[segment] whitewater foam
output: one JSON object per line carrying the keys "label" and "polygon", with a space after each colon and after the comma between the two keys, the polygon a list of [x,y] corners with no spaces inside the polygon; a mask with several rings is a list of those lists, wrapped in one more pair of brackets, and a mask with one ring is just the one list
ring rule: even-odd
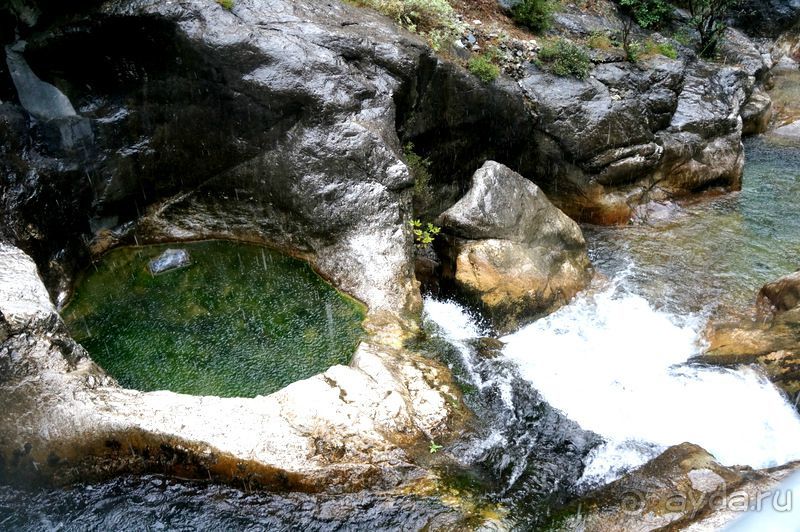
{"label": "whitewater foam", "polygon": [[[645,298],[626,292],[619,281],[596,293],[581,295],[564,308],[502,339],[506,344],[503,354],[515,363],[522,377],[529,381],[549,403],[588,430],[594,431],[607,441],[591,453],[582,482],[608,482],[659,454],[666,447],[688,441],[704,447],[723,464],[771,467],[800,458],[800,417],[779,391],[755,368],[726,369],[685,363],[702,349],[701,334],[706,319],[699,315],[679,316],[655,309]],[[469,339],[484,333],[467,312],[455,303],[428,299],[424,302],[428,317],[438,324],[444,337],[460,349],[469,349]]]}

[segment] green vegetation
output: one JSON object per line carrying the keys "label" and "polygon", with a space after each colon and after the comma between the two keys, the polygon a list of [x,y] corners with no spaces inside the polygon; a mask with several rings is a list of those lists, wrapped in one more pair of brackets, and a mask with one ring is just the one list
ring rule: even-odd
{"label": "green vegetation", "polygon": [[432,439],[430,442],[429,453],[434,454],[436,453],[443,448],[442,445],[436,444]]}
{"label": "green vegetation", "polygon": [[414,180],[413,195],[413,202],[418,210],[424,209],[430,202],[432,195],[430,167],[431,163],[429,159],[421,157],[415,152],[413,143],[408,142],[404,147],[403,152],[405,161],[410,173]]}
{"label": "green vegetation", "polygon": [[600,50],[611,50],[617,46],[617,43],[605,32],[596,31],[592,32],[587,42],[587,44],[590,48]]}
{"label": "green vegetation", "polygon": [[234,0],[216,0],[219,5],[225,9],[229,11],[233,9],[234,5]]}
{"label": "green vegetation", "polygon": [[500,75],[500,70],[498,66],[492,63],[492,57],[489,53],[474,56],[469,60],[468,65],[469,71],[485,83],[489,83],[495,80]]}
{"label": "green vegetation", "polygon": [[447,0],[349,0],[357,5],[370,8],[390,17],[410,31],[424,35],[434,50],[438,50],[444,45],[454,40],[460,33],[461,26],[452,7]]}
{"label": "green vegetation", "polygon": [[635,20],[637,24],[643,28],[659,28],[669,21],[674,8],[670,3],[664,0],[619,0],[620,5],[626,13]]}
{"label": "green vegetation", "polygon": [[686,5],[691,16],[690,23],[699,34],[700,40],[698,53],[702,56],[710,57],[715,54],[720,40],[727,26],[724,21],[730,9],[739,3],[739,0],[687,0]]}
{"label": "green vegetation", "polygon": [[422,221],[415,219],[410,222],[414,236],[416,247],[425,248],[429,246],[440,232],[441,228],[429,222],[423,225]]}
{"label": "green vegetation", "polygon": [[363,335],[364,308],[323,281],[307,264],[259,246],[220,241],[209,241],[180,245],[190,252],[193,263],[189,267],[151,276],[146,263],[161,254],[166,245],[114,249],[85,274],[63,316],[72,334],[101,366],[126,387],[147,391],[164,389],[191,394],[250,397],[268,393],[318,373],[335,364],[347,364]]}
{"label": "green vegetation", "polygon": [[559,39],[556,41],[543,45],[539,52],[539,59],[544,68],[559,76],[573,76],[579,79],[583,79],[587,77],[590,70],[591,64],[589,57],[585,50],[581,47],[565,39]]}
{"label": "green vegetation", "polygon": [[552,19],[552,15],[555,10],[555,3],[551,0],[524,0],[512,8],[512,18],[518,23],[531,29],[536,32],[540,32],[549,28]]}
{"label": "green vegetation", "polygon": [[644,45],[644,54],[648,56],[661,55],[673,59],[677,59],[678,53],[675,47],[669,43],[658,43],[649,38]]}
{"label": "green vegetation", "polygon": [[691,38],[688,32],[684,29],[680,29],[673,34],[672,39],[681,45],[688,46],[691,42]]}

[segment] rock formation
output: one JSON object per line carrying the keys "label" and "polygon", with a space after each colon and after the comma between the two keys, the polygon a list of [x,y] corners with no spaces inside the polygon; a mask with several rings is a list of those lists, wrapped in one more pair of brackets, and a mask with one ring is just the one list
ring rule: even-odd
{"label": "rock formation", "polygon": [[742,517],[750,505],[756,504],[760,496],[767,494],[792,473],[800,470],[800,463],[796,462],[777,468],[765,470],[753,470],[749,468],[722,466],[705,450],[695,444],[685,443],[669,448],[663,453],[638,469],[582,498],[571,506],[576,515],[567,517],[558,529],[594,531],[619,530],[654,530],[663,528],[673,530],[719,530]]}
{"label": "rock formation", "polygon": [[508,332],[521,323],[552,311],[565,303],[588,284],[592,274],[584,238],[578,225],[550,203],[544,194],[536,185],[499,163],[488,161],[473,176],[470,189],[458,202],[440,216],[440,223],[448,237],[445,254],[451,259],[445,273],[453,278],[458,289],[478,304],[499,330]]}

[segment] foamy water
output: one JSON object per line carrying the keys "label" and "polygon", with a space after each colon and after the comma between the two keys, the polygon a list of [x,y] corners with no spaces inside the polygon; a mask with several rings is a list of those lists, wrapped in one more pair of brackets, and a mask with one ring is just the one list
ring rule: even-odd
{"label": "foamy water", "polygon": [[[584,477],[584,482],[607,482],[650,459],[669,446],[689,441],[705,448],[725,465],[747,465],[758,468],[779,465],[800,457],[800,417],[786,399],[758,370],[746,367],[738,369],[713,368],[683,363],[701,349],[700,333],[705,321],[701,316],[678,316],[657,310],[648,301],[613,284],[594,295],[583,295],[557,312],[503,338],[506,345],[504,355],[516,363],[520,373],[549,403],[582,426],[601,435],[607,442],[592,453]],[[428,316],[437,323],[447,340],[463,344],[481,330],[458,304],[427,299],[425,305]]]}

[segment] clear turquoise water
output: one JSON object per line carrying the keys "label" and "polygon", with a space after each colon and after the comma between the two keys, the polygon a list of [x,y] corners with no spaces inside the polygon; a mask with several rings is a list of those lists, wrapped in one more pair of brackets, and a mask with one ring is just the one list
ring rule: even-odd
{"label": "clear turquoise water", "polygon": [[[124,386],[145,391],[164,389],[189,394],[251,397],[270,393],[295,381],[312,376],[335,364],[348,363],[363,333],[361,325],[365,313],[361,305],[337,292],[304,263],[259,246],[222,241],[208,241],[189,244],[118,248],[109,253],[79,281],[74,297],[62,314],[74,338],[85,347],[95,361]],[[168,247],[187,248],[192,259],[192,266],[152,276],[146,264]]]}
{"label": "clear turquoise water", "polygon": [[742,191],[678,206],[670,220],[616,228],[606,227],[584,228],[593,262],[601,274],[616,278],[624,270],[629,270],[629,282],[636,293],[672,312],[704,312],[721,315],[748,313],[754,302],[757,291],[765,283],[800,268],[800,149],[773,145],[760,138],[746,140],[745,147],[747,157]]}

